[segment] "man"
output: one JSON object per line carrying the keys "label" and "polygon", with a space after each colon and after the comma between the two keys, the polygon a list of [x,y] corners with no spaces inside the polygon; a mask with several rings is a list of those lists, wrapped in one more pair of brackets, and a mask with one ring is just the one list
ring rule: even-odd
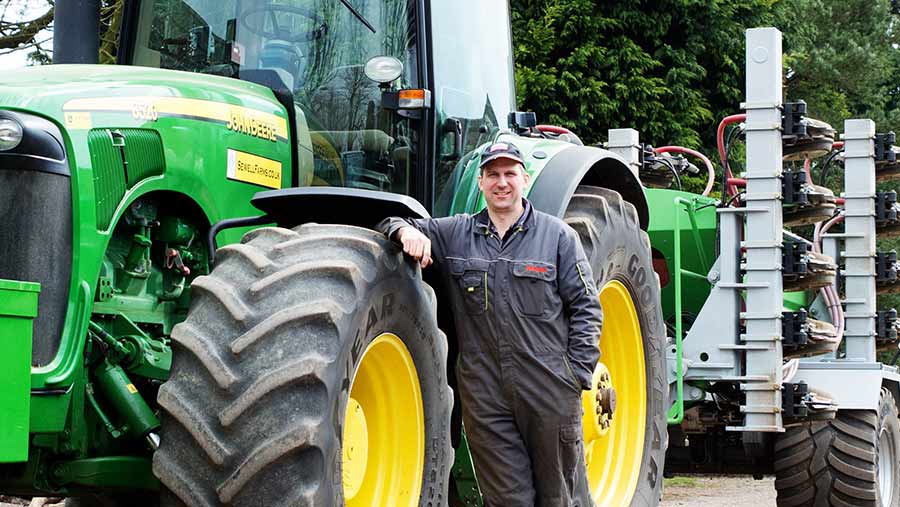
{"label": "man", "polygon": [[488,507],[593,507],[587,482],[582,441],[581,391],[591,387],[592,374],[599,357],[598,340],[603,318],[592,274],[576,232],[557,218],[535,210],[522,195],[529,181],[520,151],[509,142],[497,142],[482,151],[478,183],[488,207],[477,215],[458,215],[448,218],[405,220],[390,217],[377,226],[390,238],[402,244],[403,250],[424,268],[433,262],[447,282],[459,343],[457,371],[464,423],[482,493]]}

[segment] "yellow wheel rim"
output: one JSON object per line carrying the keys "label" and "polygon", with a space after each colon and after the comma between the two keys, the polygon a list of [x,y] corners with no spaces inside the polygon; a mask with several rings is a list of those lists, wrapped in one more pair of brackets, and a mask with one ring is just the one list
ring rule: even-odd
{"label": "yellow wheel rim", "polygon": [[374,339],[365,350],[351,384],[345,417],[342,439],[342,478],[346,506],[351,507],[390,506],[413,507],[419,504],[424,464],[424,411],[418,375],[410,353],[401,340],[395,334],[385,333]]}
{"label": "yellow wheel rim", "polygon": [[[639,321],[630,293],[622,283],[614,280],[604,286],[599,295],[603,309],[604,317],[601,345],[601,361],[594,373],[592,390],[583,392],[585,452],[589,482],[594,500],[598,506],[624,506],[630,503],[637,486],[643,451],[647,408],[644,351]],[[617,402],[613,416],[607,422],[609,427],[599,424],[597,392],[599,387],[612,387],[617,393]]]}

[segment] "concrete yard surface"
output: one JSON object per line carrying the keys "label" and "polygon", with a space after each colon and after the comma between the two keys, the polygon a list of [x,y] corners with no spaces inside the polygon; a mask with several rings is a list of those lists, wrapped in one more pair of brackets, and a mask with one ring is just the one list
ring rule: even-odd
{"label": "concrete yard surface", "polygon": [[756,480],[748,476],[680,476],[665,480],[661,507],[712,507],[716,506],[739,507],[774,507],[776,496],[774,485],[774,477],[767,476],[761,480]]}
{"label": "concrete yard surface", "polygon": [[[680,476],[665,480],[661,507],[775,507],[774,477],[766,477],[758,482],[747,476],[704,476]],[[0,507],[29,507],[29,501],[0,496]],[[58,499],[37,499],[31,503],[31,507],[63,507]]]}

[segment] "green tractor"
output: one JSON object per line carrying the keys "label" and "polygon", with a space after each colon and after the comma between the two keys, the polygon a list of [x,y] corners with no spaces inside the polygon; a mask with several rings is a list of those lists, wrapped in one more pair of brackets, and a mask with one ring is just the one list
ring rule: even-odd
{"label": "green tractor", "polygon": [[[578,231],[591,261],[607,317],[594,387],[584,394],[584,444],[592,492],[598,505],[654,505],[659,502],[667,437],[666,335],[648,235],[649,210],[636,167],[610,151],[585,145],[565,129],[537,125],[532,114],[516,113],[508,3],[476,0],[133,0],[119,10],[118,65],[59,65],[15,71],[0,86],[0,386],[0,493],[21,496],[67,496],[71,505],[314,505],[397,506],[481,505],[481,499],[454,397],[456,345],[444,288],[371,227],[387,215],[440,216],[483,209],[476,183],[479,147],[502,138],[520,147],[533,183],[527,194],[537,208],[563,218]],[[96,42],[83,35],[95,31],[97,13],[57,0],[56,56],[67,61],[96,62]]]}

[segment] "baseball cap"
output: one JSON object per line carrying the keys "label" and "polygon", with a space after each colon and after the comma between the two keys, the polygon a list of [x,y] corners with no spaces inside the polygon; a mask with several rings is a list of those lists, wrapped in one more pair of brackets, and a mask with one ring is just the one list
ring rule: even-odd
{"label": "baseball cap", "polygon": [[481,157],[480,168],[482,168],[489,163],[500,158],[504,158],[512,160],[524,165],[524,160],[521,153],[515,145],[507,142],[497,142],[486,147],[482,152]]}

